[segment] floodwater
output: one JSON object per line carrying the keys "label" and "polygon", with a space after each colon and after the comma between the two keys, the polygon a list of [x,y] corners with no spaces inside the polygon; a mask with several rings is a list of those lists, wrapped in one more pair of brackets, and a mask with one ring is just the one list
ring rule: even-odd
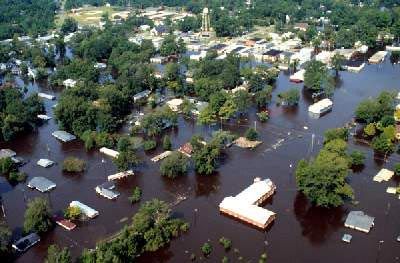
{"label": "floodwater", "polygon": [[[197,261],[219,262],[225,254],[234,262],[257,262],[262,252],[267,252],[269,262],[400,262],[400,243],[395,241],[400,232],[400,200],[385,192],[387,187],[397,185],[395,179],[380,184],[372,181],[372,177],[383,167],[392,168],[393,164],[400,161],[400,156],[394,153],[388,162],[374,159],[372,149],[362,145],[355,145],[350,139],[350,149],[360,149],[367,154],[366,166],[358,173],[351,173],[349,180],[355,191],[355,199],[359,202],[356,206],[349,203],[334,209],[314,208],[296,189],[294,171],[297,160],[314,156],[321,147],[324,130],[343,125],[351,120],[356,105],[365,98],[376,95],[383,89],[398,89],[400,84],[400,65],[392,65],[387,58],[385,63],[378,65],[367,65],[361,73],[341,72],[334,98],[333,111],[319,119],[310,119],[306,108],[313,102],[303,93],[299,106],[293,110],[275,106],[276,94],[292,87],[302,88],[302,84],[290,83],[287,74],[281,73],[274,91],[273,102],[270,107],[271,119],[265,124],[257,123],[257,128],[264,143],[254,150],[241,149],[234,146],[226,150],[226,156],[217,172],[210,176],[197,175],[192,171],[185,176],[172,180],[162,178],[159,172],[159,164],[151,163],[150,158],[162,149],[149,153],[140,153],[143,163],[134,176],[118,182],[117,189],[122,195],[114,202],[96,195],[94,188],[106,180],[106,176],[116,171],[110,159],[96,151],[86,152],[81,142],[61,143],[50,135],[58,127],[52,119],[32,134],[23,136],[12,142],[0,144],[0,148],[10,148],[30,162],[21,169],[30,176],[45,176],[57,184],[56,189],[45,195],[31,189],[24,184],[12,187],[2,180],[0,184],[7,220],[16,238],[21,231],[26,200],[39,196],[49,198],[53,212],[60,212],[73,200],[78,200],[98,210],[101,214],[93,220],[83,223],[76,229],[70,232],[58,227],[44,236],[41,242],[18,258],[16,262],[42,262],[46,254],[47,248],[52,243],[69,247],[74,257],[78,256],[84,247],[94,248],[96,242],[110,236],[127,224],[140,205],[131,205],[127,199],[133,186],[141,186],[143,193],[142,202],[156,197],[173,204],[173,216],[182,217],[191,224],[190,230],[156,253],[147,253],[140,257],[139,262],[189,262],[191,253],[197,254]],[[225,196],[234,195],[252,183],[254,177],[271,178],[278,190],[264,207],[277,213],[277,218],[265,232],[219,214],[218,205]],[[197,132],[208,138],[212,130],[219,129],[219,124],[212,127],[202,127],[181,118],[177,129],[170,131],[175,149],[187,141]],[[350,210],[361,210],[375,218],[375,225],[369,234],[347,229],[343,225],[346,215]],[[89,169],[82,175],[62,174],[61,163],[66,156],[76,156],[87,161]],[[223,128],[241,134],[249,127],[255,125],[255,109],[251,109],[245,119],[224,124]],[[44,84],[29,84],[29,93],[38,90],[59,96],[61,91],[53,90]],[[207,241],[212,243],[214,250],[208,259],[201,258],[200,246]],[[222,236],[232,239],[232,249],[226,253],[217,241]],[[47,169],[35,165],[39,158],[48,158],[58,163]],[[342,243],[341,238],[345,232],[354,236],[351,244]],[[47,114],[53,116],[51,108],[57,101],[45,101]],[[188,197],[185,201],[175,204],[180,196]],[[277,144],[281,138],[285,141]]]}

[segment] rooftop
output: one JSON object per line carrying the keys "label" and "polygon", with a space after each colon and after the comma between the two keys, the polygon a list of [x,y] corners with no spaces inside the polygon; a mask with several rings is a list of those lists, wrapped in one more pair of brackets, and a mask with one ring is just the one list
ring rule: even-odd
{"label": "rooftop", "polygon": [[36,189],[41,192],[46,192],[51,190],[56,187],[56,184],[53,182],[44,177],[33,177],[28,183],[27,185],[28,187]]}
{"label": "rooftop", "polygon": [[361,211],[351,211],[348,215],[347,217],[344,225],[349,228],[355,229],[363,232],[368,233],[374,224],[374,217],[371,217],[365,214]]}

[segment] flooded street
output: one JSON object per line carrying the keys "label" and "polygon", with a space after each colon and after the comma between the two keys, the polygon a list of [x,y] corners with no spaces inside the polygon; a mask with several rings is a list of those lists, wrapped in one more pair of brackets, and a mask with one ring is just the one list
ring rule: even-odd
{"label": "flooded street", "polygon": [[[396,162],[400,162],[400,155],[393,153],[387,162],[374,158],[372,149],[349,141],[349,148],[364,151],[367,157],[364,168],[356,173],[350,173],[350,184],[355,192],[356,206],[348,202],[344,206],[333,209],[314,208],[296,189],[294,174],[295,166],[298,160],[316,155],[322,145],[325,129],[342,126],[352,119],[354,110],[361,100],[378,95],[383,89],[398,90],[400,83],[400,65],[392,65],[388,58],[382,65],[368,65],[359,73],[340,72],[340,79],[333,97],[333,111],[319,119],[310,119],[307,108],[313,102],[302,93],[299,106],[293,110],[275,106],[277,94],[293,87],[303,88],[303,84],[289,83],[289,75],[280,73],[269,109],[271,119],[265,124],[257,123],[257,129],[263,143],[254,150],[246,150],[233,146],[226,150],[226,156],[216,174],[209,176],[196,175],[192,169],[187,175],[171,180],[161,177],[158,163],[151,162],[150,158],[163,150],[159,147],[155,152],[139,153],[143,162],[134,176],[119,181],[116,188],[121,194],[117,200],[111,201],[97,195],[94,188],[105,181],[107,176],[116,172],[111,159],[95,150],[86,153],[82,142],[62,143],[50,135],[58,129],[54,119],[43,125],[34,132],[9,143],[1,143],[0,148],[9,148],[29,162],[20,169],[28,174],[28,180],[35,176],[44,176],[58,185],[51,193],[43,194],[30,189],[24,183],[12,187],[1,177],[0,187],[8,223],[15,237],[20,236],[26,201],[37,196],[47,196],[54,213],[65,209],[72,200],[79,200],[100,212],[97,218],[79,225],[77,229],[70,232],[58,226],[43,237],[41,242],[18,258],[16,262],[42,262],[47,252],[47,247],[53,243],[68,247],[74,257],[79,256],[83,248],[94,248],[97,242],[117,232],[126,224],[144,201],[158,198],[173,204],[173,214],[189,222],[191,226],[189,231],[171,242],[169,246],[155,253],[145,254],[138,260],[143,263],[160,262],[189,262],[191,253],[195,253],[199,262],[201,255],[200,246],[209,239],[214,249],[207,262],[219,262],[225,254],[235,263],[242,257],[244,262],[257,262],[263,251],[268,253],[268,262],[341,262],[400,262],[400,243],[395,241],[400,232],[400,200],[385,192],[388,186],[395,186],[400,180],[393,179],[388,182],[378,183],[372,181],[372,177],[383,167],[391,169]],[[277,185],[277,191],[264,207],[277,213],[276,221],[265,231],[261,231],[220,214],[217,206],[225,196],[234,195],[250,185],[255,177],[270,178]],[[209,138],[213,130],[219,129],[219,124],[211,127],[202,127],[180,117],[178,128],[170,131],[173,147],[177,148],[197,133]],[[363,233],[345,228],[343,223],[350,210],[361,210],[375,218],[375,225],[369,234]],[[65,174],[61,171],[62,161],[69,156],[76,156],[87,161],[87,171],[80,175]],[[241,134],[254,125],[256,109],[251,109],[245,119],[224,124],[223,129]],[[40,91],[60,97],[60,90],[53,90],[42,84],[29,84],[29,93]],[[143,190],[142,200],[139,204],[131,205],[128,199],[134,186],[138,186]],[[232,249],[227,253],[217,241],[222,236],[232,239]],[[48,158],[58,164],[46,169],[35,164],[41,158]],[[47,114],[53,117],[52,107],[57,101],[44,100]],[[345,232],[354,236],[350,245],[340,241]],[[175,202],[181,196],[188,197],[184,202]],[[315,139],[312,145],[312,133]]]}

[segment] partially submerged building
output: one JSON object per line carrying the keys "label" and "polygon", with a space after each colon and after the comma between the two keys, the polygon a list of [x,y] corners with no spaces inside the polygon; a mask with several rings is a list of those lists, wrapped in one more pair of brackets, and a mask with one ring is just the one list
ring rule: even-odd
{"label": "partially submerged building", "polygon": [[54,163],[55,162],[48,159],[39,159],[37,163],[37,165],[41,166],[42,167],[47,168],[53,165]]}
{"label": "partially submerged building", "polygon": [[113,200],[117,198],[120,194],[119,192],[113,190],[116,188],[114,183],[107,182],[100,185],[96,186],[95,191],[100,195],[108,199]]}
{"label": "partially submerged building", "polygon": [[377,52],[369,58],[368,62],[372,64],[377,64],[383,62],[388,52],[386,51],[379,51]]}
{"label": "partially submerged building", "polygon": [[226,197],[223,200],[219,205],[220,212],[227,214],[245,222],[253,225],[260,228],[265,229],[275,218],[276,214],[273,212],[259,206],[271,196],[275,193],[276,188],[275,184],[269,179],[262,180],[259,178],[255,178],[253,184],[241,192],[237,195],[233,197],[232,196]]}
{"label": "partially submerged building", "polygon": [[152,158],[151,159],[152,162],[157,162],[167,157],[173,153],[172,151],[166,151]]}
{"label": "partially submerged building", "polygon": [[56,186],[56,184],[48,179],[44,177],[34,177],[28,182],[27,186],[30,188],[35,189],[43,193],[46,192],[47,192],[55,188]]}
{"label": "partially submerged building", "polygon": [[11,158],[16,156],[16,152],[15,152],[10,149],[1,149],[0,152],[0,159],[7,158]]}
{"label": "partially submerged building", "polygon": [[121,172],[111,175],[109,175],[107,179],[108,179],[108,181],[116,180],[124,178],[135,174],[134,173],[132,170],[126,170],[128,171]]}
{"label": "partially submerged building", "polygon": [[331,110],[333,105],[333,103],[330,99],[326,98],[324,99],[319,101],[309,106],[308,110],[310,115],[313,117],[319,117],[323,114]]}
{"label": "partially submerged building", "polygon": [[40,92],[39,91],[38,96],[41,98],[52,100],[55,100],[56,98],[55,96],[48,94]]}
{"label": "partially submerged building", "polygon": [[117,158],[119,154],[119,152],[115,150],[104,147],[103,147],[99,149],[100,152],[113,158]]}
{"label": "partially submerged building", "polygon": [[76,139],[76,136],[65,131],[57,130],[59,131],[54,131],[52,134],[54,137],[62,141],[63,142],[68,142]]}
{"label": "partially submerged building", "polygon": [[394,173],[393,171],[383,168],[378,173],[378,174],[373,177],[373,181],[377,182],[388,181],[393,177]]}
{"label": "partially submerged building", "polygon": [[40,241],[40,239],[39,235],[35,233],[32,233],[18,240],[14,243],[12,245],[13,248],[19,252],[24,252],[34,245]]}
{"label": "partially submerged building", "polygon": [[76,207],[80,209],[81,213],[89,218],[93,218],[99,215],[99,212],[88,206],[78,201],[72,201],[69,206],[72,207]]}
{"label": "partially submerged building", "polygon": [[361,211],[351,211],[348,215],[344,224],[345,226],[346,227],[360,231],[367,233],[371,230],[370,229],[374,226],[374,217],[369,216],[365,214]]}
{"label": "partially submerged building", "polygon": [[290,76],[289,78],[291,82],[298,83],[300,83],[304,81],[304,79],[305,69],[302,69],[298,71],[291,75]]}

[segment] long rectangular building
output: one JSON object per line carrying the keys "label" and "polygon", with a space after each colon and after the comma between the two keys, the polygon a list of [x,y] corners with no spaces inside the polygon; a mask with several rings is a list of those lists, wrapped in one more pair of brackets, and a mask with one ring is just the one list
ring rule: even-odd
{"label": "long rectangular building", "polygon": [[259,178],[254,179],[254,183],[234,197],[230,196],[224,198],[222,202],[219,205],[220,212],[224,213],[250,224],[260,228],[264,229],[275,219],[276,215],[275,213],[259,206],[275,192],[276,188],[275,184],[269,179],[262,180]]}

